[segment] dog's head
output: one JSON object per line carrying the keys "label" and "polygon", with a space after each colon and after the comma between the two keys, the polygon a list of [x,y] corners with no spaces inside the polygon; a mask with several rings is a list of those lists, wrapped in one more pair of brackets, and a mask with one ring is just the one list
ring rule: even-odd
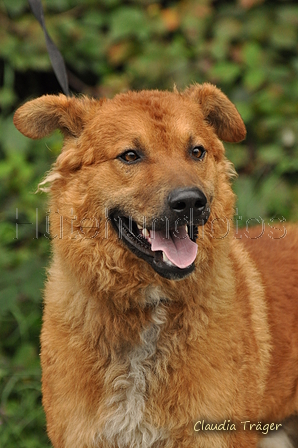
{"label": "dog's head", "polygon": [[102,243],[104,239],[111,241],[110,250],[123,256],[128,252],[134,261],[143,260],[163,277],[170,279],[182,279],[194,270],[198,248],[196,241],[200,226],[208,226],[209,232],[214,233],[214,225],[231,219],[233,213],[234,197],[230,186],[231,166],[224,156],[224,148],[221,141],[236,142],[243,140],[246,132],[242,119],[234,106],[220,90],[209,84],[191,86],[182,93],[153,91],[130,92],[118,95],[112,100],[95,100],[84,97],[70,98],[63,96],[44,96],[23,105],[15,114],[14,123],[23,134],[34,139],[41,138],[60,128],[64,136],[64,147],[46,181],[51,182],[52,206],[56,208],[52,223],[53,233],[57,234],[62,215],[64,219],[64,239],[71,230],[70,239],[74,239],[73,228],[78,232],[85,248]]}

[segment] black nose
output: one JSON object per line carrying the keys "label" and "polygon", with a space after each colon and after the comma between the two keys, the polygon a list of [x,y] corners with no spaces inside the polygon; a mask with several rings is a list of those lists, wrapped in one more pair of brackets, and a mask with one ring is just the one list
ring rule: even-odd
{"label": "black nose", "polygon": [[192,214],[194,219],[200,217],[207,203],[207,199],[204,193],[200,189],[192,187],[193,188],[178,188],[174,190],[169,194],[168,199],[168,203],[171,210],[173,212],[179,217],[186,216],[190,217]]}

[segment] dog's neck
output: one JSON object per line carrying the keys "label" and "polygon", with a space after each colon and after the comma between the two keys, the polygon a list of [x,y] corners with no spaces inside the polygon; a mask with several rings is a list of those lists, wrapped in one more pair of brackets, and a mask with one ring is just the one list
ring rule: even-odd
{"label": "dog's neck", "polygon": [[[109,341],[109,347],[113,347],[116,351],[139,344],[142,332],[152,323],[154,313],[159,307],[167,310],[168,319],[166,324],[167,332],[179,327],[187,317],[197,315],[197,319],[207,322],[210,310],[218,309],[225,305],[217,301],[226,278],[233,278],[231,260],[227,247],[231,247],[223,241],[218,243],[216,260],[212,251],[203,251],[194,273],[187,278],[180,281],[170,281],[163,279],[156,274],[150,276],[144,273],[145,282],[131,281],[127,283],[120,273],[113,273],[109,284],[104,288],[98,288],[99,281],[91,282],[83,287],[82,277],[75,279],[61,261],[60,254],[55,253],[50,275],[56,278],[56,284],[66,285],[69,292],[67,296],[56,296],[55,305],[66,325],[73,326],[76,321],[80,322],[82,337],[86,337],[94,346],[100,341]],[[234,297],[233,286],[233,281],[230,281],[231,291],[228,291],[226,301],[233,300],[229,297]],[[193,330],[189,328],[189,338],[193,331],[197,332],[197,328]],[[68,314],[71,320],[67,321]]]}

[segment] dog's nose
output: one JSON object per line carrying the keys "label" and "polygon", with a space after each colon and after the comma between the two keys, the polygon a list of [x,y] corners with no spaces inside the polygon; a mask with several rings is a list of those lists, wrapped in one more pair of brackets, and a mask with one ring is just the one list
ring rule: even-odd
{"label": "dog's nose", "polygon": [[174,190],[169,194],[168,199],[168,203],[171,210],[178,216],[190,216],[192,213],[194,218],[199,217],[202,213],[207,203],[207,199],[204,193],[200,189],[192,187],[193,188],[178,188]]}

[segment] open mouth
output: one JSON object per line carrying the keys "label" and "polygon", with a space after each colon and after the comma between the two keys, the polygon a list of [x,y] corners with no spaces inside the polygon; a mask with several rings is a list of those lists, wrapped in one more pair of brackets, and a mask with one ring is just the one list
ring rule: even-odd
{"label": "open mouth", "polygon": [[151,229],[138,225],[133,219],[115,212],[110,215],[112,225],[118,234],[118,236],[135,255],[149,263],[156,272],[163,277],[174,280],[182,279],[188,275],[194,270],[195,266],[194,262],[196,257],[198,247],[195,241],[198,234],[198,225],[191,224],[177,225],[173,228],[170,227],[167,220],[163,220],[165,223],[164,229],[154,224]]}

